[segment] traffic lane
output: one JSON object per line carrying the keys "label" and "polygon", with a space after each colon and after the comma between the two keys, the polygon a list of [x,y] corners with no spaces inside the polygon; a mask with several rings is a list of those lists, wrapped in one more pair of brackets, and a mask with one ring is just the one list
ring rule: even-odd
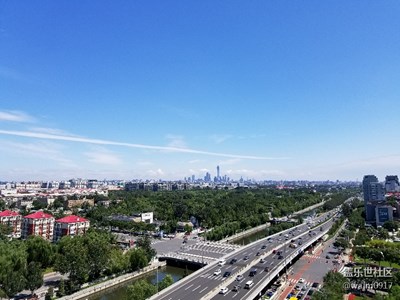
{"label": "traffic lane", "polygon": [[[168,298],[177,299],[183,299],[185,298],[180,298],[188,294],[183,291],[191,290],[189,289],[194,285],[193,283],[199,276],[197,276],[192,278],[186,282],[177,289],[166,294],[160,297],[159,299],[170,299]],[[205,280],[205,285],[208,281],[210,287],[207,286],[208,290],[212,290],[220,284],[220,282],[215,281]],[[227,256],[227,260],[232,258],[236,255],[240,255],[246,253],[247,255],[248,251],[249,250],[245,248],[240,250],[237,254],[232,254],[232,256]],[[298,234],[294,236],[298,236],[306,232],[308,228],[307,225],[302,225],[297,228],[301,228],[301,233],[296,233]],[[267,239],[262,239],[264,240],[261,240],[252,247],[253,248],[257,245],[260,247],[266,240]],[[289,228],[280,234],[284,234],[288,233],[293,230],[293,228]],[[205,273],[210,270],[204,270],[197,275],[201,275],[207,274]],[[215,271],[216,266],[210,269]],[[189,298],[192,299],[194,298]]]}
{"label": "traffic lane", "polygon": [[[276,267],[280,262],[284,261],[285,257],[280,260],[277,257],[277,255],[271,255],[266,258],[265,265],[271,266],[270,270],[266,273],[265,270],[261,270],[256,276],[250,277],[249,272],[252,268],[246,273],[248,274],[243,274],[244,278],[243,282],[247,282],[249,280],[253,280],[254,286],[247,292],[243,295],[240,295],[242,290],[244,286],[237,292],[231,292],[235,295],[228,296],[229,293],[224,294],[226,295],[218,294],[211,299],[226,299],[224,297],[235,299],[234,297],[243,297],[239,299],[245,299],[250,292],[252,290],[261,282],[263,282],[273,272]],[[298,251],[298,250],[287,247],[285,247],[287,251],[284,252],[289,256]],[[314,237],[307,234],[306,237],[303,237],[304,243]],[[226,287],[230,290],[228,291],[232,291],[235,284],[235,282]],[[258,269],[263,268],[258,263],[253,266]],[[332,221],[324,225],[327,226],[332,226]],[[292,251],[288,250],[291,249]]]}

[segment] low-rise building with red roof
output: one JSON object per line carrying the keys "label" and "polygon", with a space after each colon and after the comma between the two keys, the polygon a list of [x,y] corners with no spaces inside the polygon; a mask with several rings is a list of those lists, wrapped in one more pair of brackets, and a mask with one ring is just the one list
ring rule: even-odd
{"label": "low-rise building with red roof", "polygon": [[42,211],[36,212],[23,217],[22,222],[22,238],[25,239],[29,236],[32,235],[40,236],[47,240],[53,241],[54,222],[55,220],[53,216]]}
{"label": "low-rise building with red roof", "polygon": [[15,238],[19,238],[21,235],[21,224],[22,216],[18,213],[10,210],[6,210],[1,212],[0,213],[0,224],[7,226],[12,228],[11,237]]}
{"label": "low-rise building with red roof", "polygon": [[71,236],[82,235],[87,232],[90,226],[90,221],[82,217],[73,215],[69,215],[69,216],[64,217],[55,221],[55,225],[54,242],[56,242],[60,240],[63,236]]}

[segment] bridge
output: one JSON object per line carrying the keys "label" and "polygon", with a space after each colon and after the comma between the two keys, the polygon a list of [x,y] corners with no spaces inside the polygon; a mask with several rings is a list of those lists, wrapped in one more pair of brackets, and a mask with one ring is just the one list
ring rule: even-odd
{"label": "bridge", "polygon": [[[268,283],[275,279],[296,257],[302,254],[304,250],[326,234],[333,223],[332,219],[328,219],[328,214],[325,214],[316,219],[320,224],[310,230],[306,224],[302,224],[244,246],[228,253],[218,260],[226,261],[220,265],[218,261],[211,262],[208,265],[186,277],[164,290],[150,298],[152,300],[164,300],[231,299],[256,299]],[[252,280],[254,284],[250,289],[244,289],[245,282]],[[289,245],[294,240],[301,245],[295,248],[290,248]],[[239,284],[243,287],[237,292],[232,291],[234,285]],[[250,269],[256,269],[257,276],[249,276]],[[224,294],[218,294],[222,287],[227,287],[228,291]],[[275,252],[282,251],[280,260]],[[239,280],[236,279],[237,275],[244,276]]]}

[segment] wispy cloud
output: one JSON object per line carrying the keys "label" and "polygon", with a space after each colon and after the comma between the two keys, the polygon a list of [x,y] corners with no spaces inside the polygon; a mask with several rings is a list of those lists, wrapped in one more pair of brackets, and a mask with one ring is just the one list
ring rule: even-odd
{"label": "wispy cloud", "polygon": [[20,122],[33,122],[35,119],[31,116],[23,112],[19,111],[3,110],[4,111],[0,111],[0,121]]}
{"label": "wispy cloud", "polygon": [[159,168],[160,169],[154,170],[148,170],[146,173],[150,176],[154,177],[166,175],[165,174],[163,170]]}
{"label": "wispy cloud", "polygon": [[108,165],[120,165],[122,162],[119,156],[104,148],[100,147],[94,147],[92,151],[84,153],[90,162],[97,164]]}
{"label": "wispy cloud", "polygon": [[236,164],[242,160],[239,158],[232,158],[230,159],[224,160],[219,162],[218,164],[221,165],[232,165]]}
{"label": "wispy cloud", "polygon": [[214,134],[210,136],[210,139],[214,142],[218,144],[222,143],[229,139],[233,138],[233,135],[227,134],[222,135]]}
{"label": "wispy cloud", "polygon": [[169,134],[165,137],[168,141],[167,145],[168,147],[177,148],[187,148],[187,145],[185,141],[183,136],[177,135]]}
{"label": "wispy cloud", "polygon": [[74,167],[75,163],[69,159],[65,157],[63,153],[60,145],[50,142],[43,141],[31,143],[20,143],[14,142],[4,141],[0,143],[2,151],[7,151],[19,154],[28,157],[33,157],[56,162],[63,166]]}
{"label": "wispy cloud", "polygon": [[181,153],[188,153],[204,155],[224,157],[247,159],[260,160],[275,160],[290,159],[287,157],[270,157],[262,156],[242,155],[222,153],[213,152],[193,149],[185,148],[174,147],[164,146],[156,146],[123,142],[119,142],[97,139],[86,138],[80,137],[59,135],[42,133],[37,132],[23,131],[18,131],[0,130],[0,134],[33,138],[42,139],[59,140],[75,142],[92,144],[103,145],[112,145],[133,148],[167,151]]}
{"label": "wispy cloud", "polygon": [[42,127],[32,127],[28,129],[31,131],[33,131],[43,133],[56,135],[73,136],[78,137],[78,135],[75,135],[63,130],[54,128]]}

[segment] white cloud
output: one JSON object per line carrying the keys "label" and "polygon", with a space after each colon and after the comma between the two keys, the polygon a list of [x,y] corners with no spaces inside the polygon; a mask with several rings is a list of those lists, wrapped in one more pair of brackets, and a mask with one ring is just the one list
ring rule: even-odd
{"label": "white cloud", "polygon": [[237,158],[233,158],[225,160],[219,162],[218,165],[232,165],[237,164],[237,163],[242,161],[241,159]]}
{"label": "white cloud", "polygon": [[162,169],[158,168],[157,170],[149,170],[146,172],[149,176],[154,177],[161,176],[165,175],[165,174]]}
{"label": "white cloud", "polygon": [[287,157],[268,157],[262,156],[242,155],[222,153],[213,152],[193,149],[176,147],[168,146],[156,146],[130,143],[109,141],[105,140],[61,135],[41,133],[37,132],[25,131],[20,131],[0,130],[0,134],[27,137],[40,139],[59,140],[75,142],[92,144],[101,145],[112,145],[133,148],[166,151],[180,153],[188,153],[205,155],[214,156],[236,158],[246,159],[261,160],[275,160],[290,159]]}
{"label": "white cloud", "polygon": [[99,148],[94,148],[93,151],[88,152],[84,153],[88,158],[89,161],[96,164],[109,165],[118,165],[122,163],[121,159],[115,154],[104,148],[98,147]]}
{"label": "white cloud", "polygon": [[32,143],[20,143],[14,142],[4,141],[0,143],[2,151],[6,151],[26,157],[32,157],[39,158],[45,160],[50,160],[58,163],[63,166],[70,167],[76,167],[75,163],[71,160],[65,157],[62,151],[62,146],[58,144],[45,141],[43,141]]}
{"label": "white cloud", "polygon": [[32,128],[28,128],[32,131],[49,134],[58,135],[73,136],[78,137],[78,135],[74,135],[63,130],[54,128],[40,127],[30,127]]}
{"label": "white cloud", "polygon": [[189,164],[194,164],[199,163],[204,161],[199,159],[195,159],[193,160],[188,161]]}
{"label": "white cloud", "polygon": [[178,148],[187,148],[187,145],[185,141],[184,142],[184,137],[179,135],[168,134],[165,138],[169,141],[168,142],[167,146],[169,147]]}
{"label": "white cloud", "polygon": [[229,139],[233,138],[233,135],[228,134],[222,135],[215,134],[210,136],[211,140],[218,144],[222,143]]}
{"label": "white cloud", "polygon": [[33,122],[34,120],[34,118],[27,114],[23,112],[19,111],[11,111],[3,110],[5,111],[0,111],[0,121],[22,122]]}
{"label": "white cloud", "polygon": [[149,161],[141,161],[137,162],[137,165],[142,166],[148,166],[153,165],[153,163]]}

